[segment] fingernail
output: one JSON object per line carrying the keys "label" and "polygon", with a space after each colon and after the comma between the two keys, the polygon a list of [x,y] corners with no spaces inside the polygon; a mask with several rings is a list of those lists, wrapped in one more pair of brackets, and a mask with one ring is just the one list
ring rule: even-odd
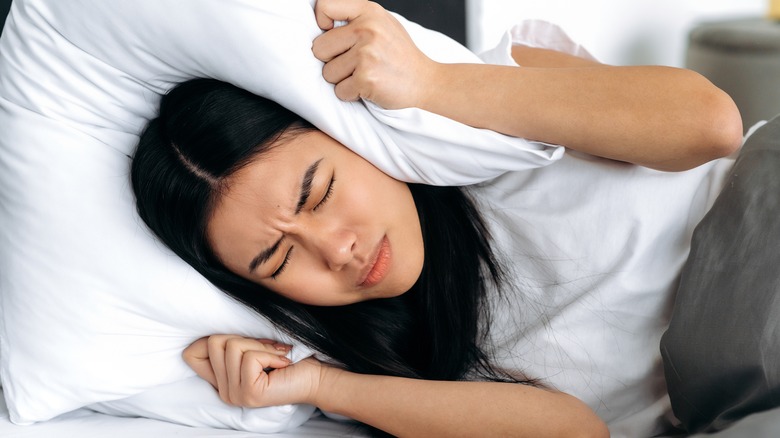
{"label": "fingernail", "polygon": [[278,351],[283,351],[287,352],[291,350],[292,348],[292,346],[286,344],[278,343],[277,343],[273,345]]}

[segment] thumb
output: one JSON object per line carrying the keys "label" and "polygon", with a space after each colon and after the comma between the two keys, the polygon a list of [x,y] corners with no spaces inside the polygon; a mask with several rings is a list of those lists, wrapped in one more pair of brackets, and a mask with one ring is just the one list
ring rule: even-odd
{"label": "thumb", "polygon": [[317,23],[322,30],[329,30],[344,24],[357,18],[362,14],[366,7],[370,2],[366,0],[317,0],[314,10]]}

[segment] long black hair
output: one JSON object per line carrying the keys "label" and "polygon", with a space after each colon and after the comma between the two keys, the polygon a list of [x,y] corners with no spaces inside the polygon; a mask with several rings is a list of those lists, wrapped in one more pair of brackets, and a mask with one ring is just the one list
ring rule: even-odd
{"label": "long black hair", "polygon": [[371,300],[345,306],[323,307],[301,304],[270,291],[231,272],[215,256],[206,238],[206,225],[227,179],[251,160],[259,159],[283,136],[316,129],[306,121],[278,104],[228,84],[210,79],[196,79],[179,85],[163,98],[158,118],[151,121],[143,134],[133,159],[131,175],[139,214],[152,231],[173,251],[223,291],[266,317],[291,336],[356,372],[438,380],[455,380],[467,378],[487,378],[491,380],[518,381],[494,368],[487,353],[480,347],[487,335],[489,317],[486,296],[491,285],[497,290],[502,280],[501,269],[491,249],[488,231],[472,201],[458,187],[438,187],[409,184],[422,226],[425,253],[423,270],[418,280],[409,291],[395,298]]}

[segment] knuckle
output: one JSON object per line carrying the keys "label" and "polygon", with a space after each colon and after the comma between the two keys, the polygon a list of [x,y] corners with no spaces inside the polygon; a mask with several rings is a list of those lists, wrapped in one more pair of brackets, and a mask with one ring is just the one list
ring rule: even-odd
{"label": "knuckle", "polygon": [[233,404],[229,395],[225,391],[221,390],[219,392],[219,396],[222,401],[226,404],[230,405],[234,405]]}
{"label": "knuckle", "polygon": [[236,348],[238,344],[237,339],[238,338],[229,338],[224,341],[224,345],[226,350],[231,350]]}
{"label": "knuckle", "polygon": [[221,348],[224,343],[224,336],[220,335],[213,335],[215,336],[210,336],[207,341],[207,345],[209,350],[215,349],[217,348]]}
{"label": "knuckle", "polygon": [[258,403],[252,395],[245,392],[244,392],[239,396],[237,401],[239,405],[246,407],[252,407],[257,406]]}
{"label": "knuckle", "polygon": [[377,64],[381,57],[380,49],[375,46],[371,45],[364,45],[358,49],[358,63],[360,67],[365,68],[370,68]]}
{"label": "knuckle", "polygon": [[384,13],[385,9],[379,4],[375,2],[371,1],[367,1],[365,5],[365,8],[366,12],[371,14]]}
{"label": "knuckle", "polygon": [[365,43],[370,43],[374,41],[378,38],[379,34],[379,30],[372,26],[364,25],[366,26],[361,26],[354,29],[354,32],[357,40],[362,41]]}
{"label": "knuckle", "polygon": [[194,357],[196,348],[193,344],[185,348],[182,352],[182,358],[186,359]]}
{"label": "knuckle", "polygon": [[252,350],[245,352],[242,358],[242,363],[247,363],[253,360],[257,360],[263,354],[259,351],[255,350]]}
{"label": "knuckle", "polygon": [[224,343],[227,336],[225,335],[213,335],[209,336],[208,341],[209,346],[216,345],[220,345]]}
{"label": "knuckle", "polygon": [[371,72],[365,72],[358,78],[356,78],[357,88],[363,93],[375,93],[376,89],[381,85],[381,81],[378,75]]}

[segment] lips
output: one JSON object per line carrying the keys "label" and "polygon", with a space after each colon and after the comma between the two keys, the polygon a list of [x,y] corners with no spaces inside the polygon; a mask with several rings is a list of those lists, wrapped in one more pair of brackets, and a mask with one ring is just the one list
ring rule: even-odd
{"label": "lips", "polygon": [[389,270],[391,262],[391,251],[388,239],[384,236],[374,253],[372,258],[361,278],[361,280],[358,286],[361,287],[371,287],[381,282],[384,278]]}

